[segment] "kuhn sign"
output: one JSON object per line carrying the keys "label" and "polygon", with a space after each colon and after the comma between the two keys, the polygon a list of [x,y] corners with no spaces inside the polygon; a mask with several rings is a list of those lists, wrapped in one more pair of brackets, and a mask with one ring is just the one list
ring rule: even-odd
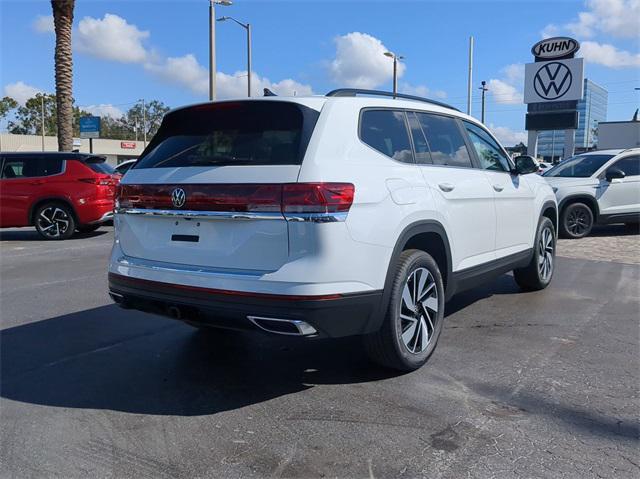
{"label": "kuhn sign", "polygon": [[566,37],[553,37],[541,41],[537,43],[532,47],[531,52],[536,58],[543,59],[565,58],[573,55],[580,47],[579,43],[574,39]]}

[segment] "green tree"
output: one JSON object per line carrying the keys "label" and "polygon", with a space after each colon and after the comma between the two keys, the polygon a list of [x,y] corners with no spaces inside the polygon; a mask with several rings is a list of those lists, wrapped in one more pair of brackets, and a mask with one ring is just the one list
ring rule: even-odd
{"label": "green tree", "polygon": [[[57,103],[55,94],[39,94],[34,97],[26,101],[25,105],[17,108],[14,119],[8,123],[8,131],[13,134],[42,134],[42,101],[44,98],[44,124],[45,135],[50,136],[54,136],[58,133],[57,122]],[[88,115],[88,113],[73,105],[72,99],[72,112],[73,116],[72,127],[72,141],[74,136],[79,136],[79,117]]]}
{"label": "green tree", "polygon": [[73,123],[74,118],[72,82],[73,78],[72,30],[75,0],[51,0],[56,40],[54,57],[55,63],[56,107],[58,142],[58,151],[71,151],[73,147]]}
{"label": "green tree", "polygon": [[3,120],[8,114],[13,109],[17,108],[18,104],[13,98],[6,96],[0,100],[0,120]]}
{"label": "green tree", "polygon": [[145,103],[146,122],[143,126],[143,119],[142,102],[138,103],[127,111],[125,118],[126,123],[133,126],[137,124],[140,125],[138,137],[140,140],[144,137],[143,133],[146,129],[148,141],[154,136],[158,129],[164,116],[170,109],[162,101],[156,100]]}

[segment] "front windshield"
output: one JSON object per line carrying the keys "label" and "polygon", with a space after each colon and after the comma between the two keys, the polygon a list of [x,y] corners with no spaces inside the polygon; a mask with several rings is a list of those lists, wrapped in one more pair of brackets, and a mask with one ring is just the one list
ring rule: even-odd
{"label": "front windshield", "polygon": [[598,155],[580,155],[572,157],[562,162],[544,173],[543,176],[548,177],[566,177],[585,178],[590,177],[608,161],[615,155]]}

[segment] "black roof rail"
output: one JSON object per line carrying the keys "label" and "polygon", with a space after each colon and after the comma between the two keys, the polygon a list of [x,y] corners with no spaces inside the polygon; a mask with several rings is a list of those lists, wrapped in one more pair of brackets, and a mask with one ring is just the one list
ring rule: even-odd
{"label": "black roof rail", "polygon": [[399,98],[422,102],[431,104],[458,111],[458,109],[445,103],[417,96],[399,93],[394,94],[394,93],[385,91],[351,88],[343,88],[341,89],[336,89],[331,91],[326,94],[327,97],[354,97],[358,95],[385,96],[383,97]]}

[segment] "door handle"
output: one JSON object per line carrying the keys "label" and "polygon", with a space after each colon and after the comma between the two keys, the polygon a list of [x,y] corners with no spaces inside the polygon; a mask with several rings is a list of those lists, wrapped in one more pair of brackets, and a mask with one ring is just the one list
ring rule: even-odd
{"label": "door handle", "polygon": [[438,185],[441,190],[445,192],[449,192],[453,190],[455,187],[455,186],[449,183],[440,183]]}
{"label": "door handle", "polygon": [[498,184],[494,184],[493,187],[494,190],[498,192],[499,192],[503,191],[504,187],[504,186]]}
{"label": "door handle", "polygon": [[31,185],[41,185],[45,183],[45,181],[43,180],[35,180],[30,182]]}

